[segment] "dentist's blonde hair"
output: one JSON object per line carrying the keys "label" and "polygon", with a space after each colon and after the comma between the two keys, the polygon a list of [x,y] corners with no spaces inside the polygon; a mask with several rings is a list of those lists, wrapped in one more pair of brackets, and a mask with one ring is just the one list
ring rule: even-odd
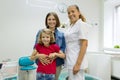
{"label": "dentist's blonde hair", "polygon": [[84,22],[86,22],[86,18],[84,17],[80,11],[79,7],[76,5],[71,5],[67,8],[69,9],[69,7],[74,6],[80,13],[79,18]]}

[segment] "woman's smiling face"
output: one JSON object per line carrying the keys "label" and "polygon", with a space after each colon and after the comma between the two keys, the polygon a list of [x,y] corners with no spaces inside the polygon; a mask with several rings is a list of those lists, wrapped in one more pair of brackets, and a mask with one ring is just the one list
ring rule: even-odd
{"label": "woman's smiling face", "polygon": [[55,28],[56,24],[56,20],[54,16],[53,15],[49,15],[47,19],[47,23],[50,29],[51,28]]}
{"label": "woman's smiling face", "polygon": [[67,10],[68,12],[68,16],[69,18],[71,23],[73,24],[79,19],[80,13],[75,6],[69,6]]}

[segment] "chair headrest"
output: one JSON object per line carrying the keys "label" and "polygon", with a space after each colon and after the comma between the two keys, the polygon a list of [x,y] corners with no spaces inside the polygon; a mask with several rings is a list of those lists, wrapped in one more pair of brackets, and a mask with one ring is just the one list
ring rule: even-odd
{"label": "chair headrest", "polygon": [[34,61],[30,60],[29,56],[24,56],[26,57],[20,57],[19,60],[19,65],[22,66],[27,66],[35,64],[34,63]]}

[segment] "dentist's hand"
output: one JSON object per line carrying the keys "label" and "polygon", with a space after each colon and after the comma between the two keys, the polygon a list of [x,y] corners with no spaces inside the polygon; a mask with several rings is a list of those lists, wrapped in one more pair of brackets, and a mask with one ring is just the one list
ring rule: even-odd
{"label": "dentist's hand", "polygon": [[74,75],[78,73],[80,70],[80,65],[76,64],[75,65],[73,68],[73,73]]}

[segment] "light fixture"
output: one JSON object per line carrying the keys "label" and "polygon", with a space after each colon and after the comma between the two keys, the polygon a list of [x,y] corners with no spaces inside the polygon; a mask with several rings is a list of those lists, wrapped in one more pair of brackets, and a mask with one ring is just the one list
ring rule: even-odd
{"label": "light fixture", "polygon": [[57,4],[57,3],[54,2],[49,0],[26,0],[26,4],[31,6],[34,7],[38,7],[50,9],[52,8],[52,9],[56,8]]}

